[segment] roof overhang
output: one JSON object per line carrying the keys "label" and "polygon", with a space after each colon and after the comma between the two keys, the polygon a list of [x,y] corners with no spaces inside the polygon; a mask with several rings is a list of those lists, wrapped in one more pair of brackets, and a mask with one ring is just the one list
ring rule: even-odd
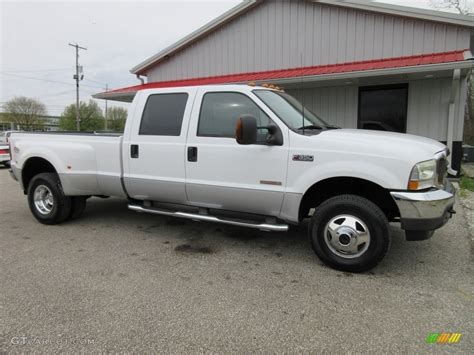
{"label": "roof overhang", "polygon": [[306,0],[311,2],[360,10],[375,12],[383,14],[436,22],[466,27],[474,28],[474,18],[471,16],[452,13],[436,10],[425,9],[377,2],[364,0]]}
{"label": "roof overhang", "polygon": [[146,89],[219,84],[230,84],[254,82],[258,84],[265,83],[276,83],[290,87],[295,85],[300,87],[333,81],[339,81],[364,78],[402,75],[421,76],[434,72],[438,73],[459,68],[469,70],[474,66],[473,56],[469,50],[464,51],[457,51],[405,57],[392,58],[308,67],[235,74],[179,80],[156,82],[133,86],[100,93],[93,95],[93,98],[130,102],[138,91]]}

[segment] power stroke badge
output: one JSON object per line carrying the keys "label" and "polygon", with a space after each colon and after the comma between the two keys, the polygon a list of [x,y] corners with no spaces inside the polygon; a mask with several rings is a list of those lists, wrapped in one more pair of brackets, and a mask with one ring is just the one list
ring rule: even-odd
{"label": "power stroke badge", "polygon": [[292,160],[295,161],[312,162],[314,161],[314,156],[312,155],[295,155],[297,154],[293,155]]}

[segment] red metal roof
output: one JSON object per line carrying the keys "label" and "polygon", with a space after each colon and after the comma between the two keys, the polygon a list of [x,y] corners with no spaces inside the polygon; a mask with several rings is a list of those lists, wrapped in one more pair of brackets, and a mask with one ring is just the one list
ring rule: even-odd
{"label": "red metal roof", "polygon": [[99,94],[100,95],[109,94],[132,93],[137,91],[146,89],[217,84],[238,83],[244,82],[259,81],[310,76],[361,71],[395,68],[465,61],[464,54],[465,50],[401,57],[374,60],[351,62],[336,64],[305,67],[245,73],[206,77],[202,77],[183,80],[178,80],[155,82],[117,89]]}

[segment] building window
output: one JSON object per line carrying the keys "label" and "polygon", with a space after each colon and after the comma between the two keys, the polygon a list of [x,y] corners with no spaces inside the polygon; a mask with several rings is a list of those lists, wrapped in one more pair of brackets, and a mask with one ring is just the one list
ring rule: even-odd
{"label": "building window", "polygon": [[[248,97],[242,93],[220,92],[215,93],[209,93],[205,94],[202,103],[197,134],[198,136],[234,138],[236,125],[238,118],[246,114],[253,115],[257,121],[257,126],[268,126],[271,122],[270,118]],[[260,129],[256,140],[263,140],[267,132]]]}
{"label": "building window", "polygon": [[360,87],[359,94],[358,128],[363,129],[398,132],[405,133],[406,131],[408,93],[408,84],[403,84],[399,85],[390,85],[378,86]]}
{"label": "building window", "polygon": [[171,94],[157,94],[149,96],[145,106],[141,121],[139,132],[140,135],[175,136],[180,136],[183,118],[188,97],[188,93],[175,93]]}

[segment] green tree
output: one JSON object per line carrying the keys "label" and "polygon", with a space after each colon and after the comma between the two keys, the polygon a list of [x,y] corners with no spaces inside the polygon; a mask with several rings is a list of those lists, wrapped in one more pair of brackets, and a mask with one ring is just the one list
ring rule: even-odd
{"label": "green tree", "polygon": [[[104,118],[101,110],[98,104],[95,101],[91,100],[87,103],[81,101],[79,106],[80,120],[80,131],[95,131],[104,129]],[[60,129],[72,131],[76,130],[76,104],[71,104],[65,108],[64,112],[63,112],[59,121],[59,125]]]}
{"label": "green tree", "polygon": [[43,117],[47,115],[47,111],[45,105],[39,101],[31,98],[21,96],[19,97],[15,97],[5,103],[4,108],[6,119],[7,121],[12,122],[19,126],[19,128],[25,130],[42,129],[44,125],[44,121]]}
{"label": "green tree", "polygon": [[108,129],[117,132],[123,132],[124,130],[125,124],[127,117],[127,110],[123,108],[119,107],[112,107],[108,109],[107,114],[107,125]]}

